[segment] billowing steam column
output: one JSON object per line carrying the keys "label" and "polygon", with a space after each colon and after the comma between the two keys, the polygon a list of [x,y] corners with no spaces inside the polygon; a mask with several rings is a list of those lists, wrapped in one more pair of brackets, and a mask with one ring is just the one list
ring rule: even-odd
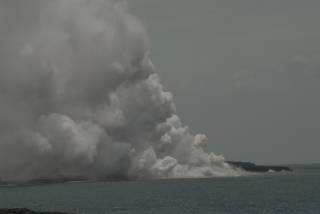
{"label": "billowing steam column", "polygon": [[225,163],[222,156],[203,152],[208,139],[202,134],[192,135],[187,127],[183,126],[175,112],[175,106],[171,94],[163,89],[148,55],[148,40],[145,30],[138,20],[127,12],[126,5],[122,2],[94,0],[73,0],[35,1],[2,1],[0,5],[2,18],[0,22],[1,32],[0,49],[0,175],[2,180],[15,181],[26,181],[36,179],[62,179],[83,178],[88,179],[121,178],[129,179],[219,176],[234,176],[240,173]]}

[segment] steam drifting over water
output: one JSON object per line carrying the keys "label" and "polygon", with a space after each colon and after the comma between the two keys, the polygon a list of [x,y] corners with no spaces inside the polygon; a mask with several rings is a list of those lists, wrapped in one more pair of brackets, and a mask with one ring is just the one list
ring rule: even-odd
{"label": "steam drifting over water", "polygon": [[55,179],[71,177],[82,177],[90,179],[119,177],[128,179],[151,178],[199,177],[210,176],[232,176],[240,173],[224,163],[224,157],[203,151],[208,141],[203,134],[192,135],[188,128],[182,125],[179,118],[175,113],[175,107],[171,93],[164,91],[148,54],[148,39],[145,29],[138,20],[127,12],[126,4],[121,1],[83,0],[40,0],[30,1],[1,1],[0,20],[1,35],[0,40],[0,176],[2,180],[21,181],[43,178]]}

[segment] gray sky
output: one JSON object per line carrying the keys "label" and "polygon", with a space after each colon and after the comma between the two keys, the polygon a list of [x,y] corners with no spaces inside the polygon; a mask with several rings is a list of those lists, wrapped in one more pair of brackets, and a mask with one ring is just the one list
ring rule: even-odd
{"label": "gray sky", "polygon": [[204,132],[209,138],[211,150],[223,154],[227,159],[255,161],[259,163],[305,163],[320,162],[320,101],[319,97],[320,87],[320,12],[320,0],[270,0],[266,1],[250,0],[135,0],[129,2],[130,10],[146,24],[152,44],[152,58],[166,88],[174,94],[179,114],[184,123],[196,132]]}

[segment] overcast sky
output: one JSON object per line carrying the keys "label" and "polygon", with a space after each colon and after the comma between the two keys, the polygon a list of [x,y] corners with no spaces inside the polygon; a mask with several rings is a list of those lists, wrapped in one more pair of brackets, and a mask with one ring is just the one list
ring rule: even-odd
{"label": "overcast sky", "polygon": [[209,149],[231,160],[255,161],[259,163],[309,163],[320,162],[320,97],[320,24],[320,0],[270,0],[266,1],[246,0],[129,0],[130,10],[144,22],[147,27],[151,41],[153,61],[167,90],[173,92],[179,113],[184,123],[196,132],[204,132],[210,139]]}

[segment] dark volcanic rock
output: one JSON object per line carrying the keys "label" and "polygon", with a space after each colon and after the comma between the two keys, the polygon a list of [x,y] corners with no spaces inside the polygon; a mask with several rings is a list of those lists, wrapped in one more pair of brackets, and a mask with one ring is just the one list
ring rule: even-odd
{"label": "dark volcanic rock", "polygon": [[68,213],[58,212],[38,212],[34,211],[24,208],[13,208],[11,209],[0,209],[0,214],[66,214]]}
{"label": "dark volcanic rock", "polygon": [[257,165],[253,163],[249,162],[231,161],[227,161],[225,162],[236,167],[241,168],[246,171],[251,172],[267,172],[271,170],[276,172],[285,171],[292,171],[292,169],[286,166],[282,166],[266,165]]}

